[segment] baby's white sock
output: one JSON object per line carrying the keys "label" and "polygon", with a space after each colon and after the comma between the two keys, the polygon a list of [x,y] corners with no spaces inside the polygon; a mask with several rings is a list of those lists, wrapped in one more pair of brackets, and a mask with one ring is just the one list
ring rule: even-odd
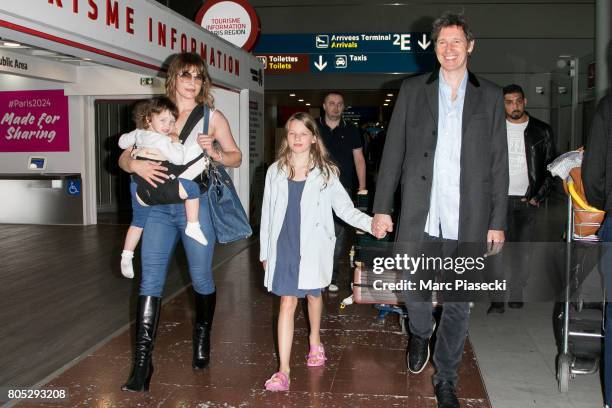
{"label": "baby's white sock", "polygon": [[132,261],[134,255],[134,251],[123,250],[121,257],[121,272],[124,277],[131,279],[134,277],[134,273]]}
{"label": "baby's white sock", "polygon": [[209,243],[208,242],[201,228],[200,223],[196,222],[194,223],[188,221],[185,231],[186,235],[192,238],[197,241],[201,244],[205,246]]}

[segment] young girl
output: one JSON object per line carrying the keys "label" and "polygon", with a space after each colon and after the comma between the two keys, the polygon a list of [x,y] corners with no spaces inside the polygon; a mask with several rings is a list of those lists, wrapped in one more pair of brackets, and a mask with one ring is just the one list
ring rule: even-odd
{"label": "young girl", "polygon": [[164,204],[185,200],[187,223],[185,234],[203,245],[208,243],[202,231],[198,220],[200,189],[191,179],[202,172],[208,164],[208,158],[202,155],[202,150],[196,143],[187,149],[176,139],[168,135],[173,130],[178,111],[173,102],[168,97],[158,97],[140,103],[136,106],[133,116],[137,129],[120,137],[119,146],[123,149],[136,146],[132,154],[134,158],[157,161],[166,161],[175,165],[190,165],[178,175],[173,176],[170,170],[170,179],[155,188],[138,176],[133,176],[130,186],[132,198],[133,219],[127,233],[122,254],[121,269],[123,276],[131,279],[134,275],[132,261],[135,249],[140,239],[151,205]]}
{"label": "young girl", "polygon": [[296,113],[290,117],[285,126],[286,136],[280,147],[277,161],[269,167],[266,177],[260,231],[261,259],[265,272],[265,286],[276,295],[281,296],[278,324],[278,341],[280,368],[265,384],[266,389],[272,391],[285,391],[290,388],[289,365],[294,328],[294,313],[299,298],[307,297],[310,328],[309,342],[310,348],[306,363],[310,367],[323,366],[327,360],[319,332],[323,303],[320,291],[331,283],[335,243],[334,226],[332,210],[348,224],[371,233],[372,218],[356,209],[338,178],[338,170],[331,160],[323,144],[315,122],[311,116],[305,113]]}

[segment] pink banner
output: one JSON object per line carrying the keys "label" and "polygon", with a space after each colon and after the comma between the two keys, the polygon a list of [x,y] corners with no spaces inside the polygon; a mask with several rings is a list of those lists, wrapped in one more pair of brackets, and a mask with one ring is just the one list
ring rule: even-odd
{"label": "pink banner", "polygon": [[68,100],[63,90],[38,90],[36,91],[14,91],[0,92],[0,152],[48,152],[69,151],[69,133]]}

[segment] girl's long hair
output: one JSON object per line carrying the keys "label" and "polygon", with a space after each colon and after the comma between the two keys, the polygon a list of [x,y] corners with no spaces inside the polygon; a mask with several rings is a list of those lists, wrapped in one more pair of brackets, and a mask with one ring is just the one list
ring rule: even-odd
{"label": "girl's long hair", "polygon": [[212,109],[214,106],[214,99],[211,93],[211,81],[205,61],[197,53],[178,53],[172,60],[167,71],[167,77],[165,85],[166,90],[166,94],[174,103],[176,95],[176,83],[180,74],[193,68],[203,76],[203,80],[200,93],[196,97],[197,104],[205,104]]}
{"label": "girl's long hair", "polygon": [[307,113],[303,112],[299,112],[292,115],[285,124],[285,136],[280,145],[277,156],[279,163],[279,170],[282,169],[286,171],[290,179],[294,179],[295,171],[291,163],[291,158],[292,152],[289,146],[287,136],[290,123],[295,120],[302,122],[309,131],[314,135],[315,141],[311,146],[310,153],[309,169],[315,167],[319,168],[324,178],[325,185],[327,184],[332,174],[339,177],[339,169],[332,160],[327,150],[324,145],[315,120]]}

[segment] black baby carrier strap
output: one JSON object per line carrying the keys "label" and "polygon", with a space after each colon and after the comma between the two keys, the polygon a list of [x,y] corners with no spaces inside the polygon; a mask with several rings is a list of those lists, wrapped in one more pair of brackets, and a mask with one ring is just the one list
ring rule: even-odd
{"label": "black baby carrier strap", "polygon": [[[202,110],[199,105],[193,109],[186,122],[179,136],[180,141],[184,144],[187,139],[202,118],[204,120],[202,133],[208,134],[209,121],[210,117],[210,108],[206,105],[204,105]],[[168,167],[168,174],[172,173],[178,177],[185,170],[204,156],[204,152],[185,165],[175,165],[171,164]],[[201,174],[192,180],[199,185],[200,193],[206,192],[208,188],[208,178],[205,174]]]}
{"label": "black baby carrier strap", "polygon": [[[174,204],[183,202],[179,194],[179,182],[178,177],[188,168],[193,164],[202,158],[204,154],[200,154],[185,165],[178,165],[165,161],[161,164],[168,168],[167,174],[171,177],[163,183],[158,183],[156,189],[139,176],[135,175],[137,183],[137,193],[143,202],[149,205],[166,204]],[[184,143],[200,120],[204,117],[204,132],[208,133],[209,112],[209,108],[204,105],[204,109],[200,109],[196,106],[189,116],[179,136],[181,143]],[[199,186],[201,194],[208,190],[208,177],[199,174],[194,180]]]}

